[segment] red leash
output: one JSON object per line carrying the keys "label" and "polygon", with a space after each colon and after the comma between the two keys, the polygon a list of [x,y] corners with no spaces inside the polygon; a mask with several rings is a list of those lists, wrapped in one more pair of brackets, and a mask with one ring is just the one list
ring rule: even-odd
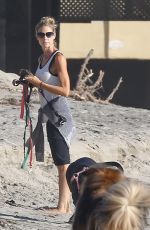
{"label": "red leash", "polygon": [[24,114],[25,102],[27,98],[28,92],[28,86],[24,84],[23,87],[22,94],[21,107],[20,115],[20,119],[23,119],[24,118]]}
{"label": "red leash", "polygon": [[[32,158],[33,153],[33,149],[32,134],[32,120],[30,116],[29,104],[31,93],[31,86],[29,92],[29,88],[27,84],[23,84],[22,96],[21,105],[20,118],[23,119],[24,117],[24,112],[26,109],[25,122],[24,139],[24,160],[21,166],[21,168],[24,168],[27,160],[28,158],[28,156],[30,156],[29,163],[30,169],[32,166],[32,162],[33,156]],[[26,141],[26,130],[28,126],[29,128],[29,135],[30,133],[29,140],[29,145],[26,153],[25,154],[26,149],[26,145],[25,147]]]}

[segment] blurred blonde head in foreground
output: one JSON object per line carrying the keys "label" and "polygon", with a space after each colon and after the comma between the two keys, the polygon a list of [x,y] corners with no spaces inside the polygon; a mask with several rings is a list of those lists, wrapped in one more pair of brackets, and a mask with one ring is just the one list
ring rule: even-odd
{"label": "blurred blonde head in foreground", "polygon": [[147,224],[146,218],[147,218],[150,207],[150,191],[149,187],[145,185],[141,182],[131,179],[125,177],[122,172],[118,170],[107,168],[92,168],[87,171],[83,184],[81,188],[79,200],[76,209],[73,226],[73,230],[144,230],[144,228]]}

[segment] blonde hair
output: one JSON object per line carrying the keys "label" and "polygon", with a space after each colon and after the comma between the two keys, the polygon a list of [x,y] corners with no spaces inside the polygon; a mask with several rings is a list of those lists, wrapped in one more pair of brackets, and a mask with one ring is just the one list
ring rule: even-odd
{"label": "blonde hair", "polygon": [[87,171],[80,192],[80,196],[77,205],[74,218],[73,226],[72,230],[103,230],[144,230],[145,225],[147,225],[146,217],[148,217],[148,213],[150,209],[150,188],[145,184],[136,180],[126,177],[118,170],[106,168],[102,169],[98,168],[92,168]]}
{"label": "blonde hair", "polygon": [[[140,182],[134,181],[130,179],[127,179],[122,181],[111,186],[103,197],[99,205],[93,213],[89,220],[88,226],[89,226],[91,221],[93,226],[93,220],[95,220],[95,229],[98,230],[102,229],[109,230],[143,230],[145,225],[147,224],[146,218],[150,207],[150,189]],[[88,227],[89,229],[93,229],[93,228]]]}
{"label": "blonde hair", "polygon": [[52,28],[53,31],[56,35],[56,30],[57,26],[56,22],[54,18],[49,16],[45,16],[47,17],[42,17],[38,23],[36,24],[35,29],[35,35],[37,35],[37,33],[40,27],[45,26],[50,26],[48,27]]}

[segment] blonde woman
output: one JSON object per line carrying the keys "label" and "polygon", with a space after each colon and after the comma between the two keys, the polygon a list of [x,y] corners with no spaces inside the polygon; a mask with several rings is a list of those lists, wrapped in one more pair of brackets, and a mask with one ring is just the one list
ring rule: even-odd
{"label": "blonde woman", "polygon": [[57,26],[54,18],[50,17],[42,17],[35,27],[35,35],[37,40],[43,51],[41,55],[38,60],[38,66],[35,75],[29,74],[31,75],[26,76],[27,81],[33,85],[39,88],[39,92],[41,108],[43,115],[43,120],[46,124],[48,142],[49,142],[54,163],[57,167],[58,171],[59,197],[58,204],[56,208],[49,208],[49,212],[57,214],[61,213],[65,213],[69,212],[70,194],[65,175],[66,175],[66,171],[70,162],[69,146],[75,129],[70,111],[66,97],[69,95],[70,88],[70,84],[66,60],[62,53],[57,49],[55,42],[56,34],[56,30]]}

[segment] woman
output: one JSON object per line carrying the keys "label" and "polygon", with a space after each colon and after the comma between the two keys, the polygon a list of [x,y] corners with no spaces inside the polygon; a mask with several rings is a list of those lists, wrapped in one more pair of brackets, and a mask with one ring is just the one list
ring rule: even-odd
{"label": "woman", "polygon": [[38,61],[39,62],[37,70],[35,76],[31,74],[26,76],[26,80],[33,85],[39,88],[39,92],[41,108],[43,113],[43,121],[46,122],[47,134],[48,140],[49,142],[54,163],[57,166],[59,179],[59,197],[58,206],[55,208],[50,208],[49,211],[53,213],[65,213],[69,212],[70,196],[70,192],[67,184],[66,177],[66,171],[70,162],[69,147],[72,136],[74,132],[74,127],[71,114],[68,106],[66,98],[69,94],[70,88],[69,76],[68,76],[66,59],[59,50],[55,47],[56,28],[57,26],[54,18],[48,17],[42,17],[35,27],[35,35],[39,44],[41,47],[43,52]]}

